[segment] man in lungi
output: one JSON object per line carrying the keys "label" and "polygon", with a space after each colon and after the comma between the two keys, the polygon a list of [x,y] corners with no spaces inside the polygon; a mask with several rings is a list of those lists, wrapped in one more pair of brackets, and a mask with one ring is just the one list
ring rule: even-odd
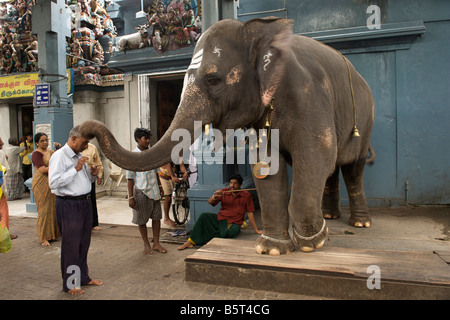
{"label": "man in lungi", "polygon": [[63,290],[72,295],[82,294],[86,291],[81,289],[81,285],[102,285],[102,281],[98,279],[90,279],[87,261],[87,257],[90,244],[93,217],[92,204],[90,199],[91,185],[97,178],[98,168],[94,166],[89,168],[86,163],[88,159],[80,154],[87,147],[89,140],[81,136],[77,126],[70,131],[68,141],[63,147],[54,153],[49,162],[49,185],[51,190],[56,196],[55,206],[58,226],[62,236],[61,249],[61,269],[63,281]]}
{"label": "man in lungi", "polygon": [[[128,191],[129,206],[133,209],[133,214],[132,223],[138,225],[139,230],[144,243],[144,254],[148,255],[153,254],[153,250],[166,254],[166,249],[160,245],[159,239],[161,226],[162,213],[160,200],[162,191],[159,187],[160,184],[156,169],[142,172],[127,171]],[[151,133],[150,130],[143,128],[137,128],[133,134],[138,146],[132,152],[141,152],[149,149]],[[147,233],[147,222],[152,218],[153,242],[153,249],[150,244]]]}
{"label": "man in lungi", "polygon": [[222,205],[219,214],[211,213],[202,213],[199,217],[195,224],[188,240],[181,246],[177,250],[183,250],[187,248],[192,248],[196,245],[204,245],[215,237],[226,238],[230,238],[234,237],[240,233],[246,212],[250,223],[257,234],[261,234],[264,232],[259,230],[256,224],[254,216],[254,206],[252,198],[249,192],[244,190],[240,190],[242,185],[243,179],[238,173],[230,177],[230,184],[229,188],[224,188],[217,191],[208,199],[208,203],[215,207],[220,201]]}

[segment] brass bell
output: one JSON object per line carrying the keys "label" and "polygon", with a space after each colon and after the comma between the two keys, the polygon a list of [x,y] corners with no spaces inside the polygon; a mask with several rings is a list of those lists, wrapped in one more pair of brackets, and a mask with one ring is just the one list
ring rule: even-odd
{"label": "brass bell", "polygon": [[359,131],[358,130],[356,126],[357,125],[355,125],[352,132],[352,137],[360,137]]}
{"label": "brass bell", "polygon": [[265,127],[269,128],[267,127],[270,127],[270,123],[268,119],[266,119],[265,126]]}

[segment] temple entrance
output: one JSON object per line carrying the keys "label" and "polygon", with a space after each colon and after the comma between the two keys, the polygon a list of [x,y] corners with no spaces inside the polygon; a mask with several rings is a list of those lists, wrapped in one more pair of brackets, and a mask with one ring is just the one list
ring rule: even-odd
{"label": "temple entrance", "polygon": [[173,79],[169,80],[165,80],[156,82],[157,100],[157,115],[158,120],[157,123],[157,138],[158,140],[162,137],[169,127],[173,119],[180,101],[181,94],[183,86],[183,79]]}

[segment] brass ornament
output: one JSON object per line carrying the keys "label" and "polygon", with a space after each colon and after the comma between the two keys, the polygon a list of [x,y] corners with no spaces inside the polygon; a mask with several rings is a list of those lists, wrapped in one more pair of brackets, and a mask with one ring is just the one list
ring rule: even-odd
{"label": "brass ornament", "polygon": [[265,161],[261,161],[257,163],[256,163],[254,167],[253,168],[253,175],[258,179],[262,179],[266,178],[269,173],[270,169],[270,167]]}

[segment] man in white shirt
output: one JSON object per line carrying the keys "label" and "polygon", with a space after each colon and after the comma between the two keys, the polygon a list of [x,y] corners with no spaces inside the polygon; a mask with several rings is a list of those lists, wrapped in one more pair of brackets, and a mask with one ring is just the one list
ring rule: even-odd
{"label": "man in white shirt", "polygon": [[[137,224],[144,243],[144,254],[149,255],[156,251],[163,253],[167,252],[165,248],[160,244],[159,238],[160,234],[162,213],[160,201],[161,197],[161,192],[159,188],[158,177],[156,170],[151,170],[142,172],[127,171],[126,175],[128,184],[129,205],[133,210],[133,216],[132,223]],[[142,152],[148,149],[150,144],[150,138],[151,134],[150,130],[143,128],[137,128],[133,134],[138,146],[132,152]],[[147,233],[147,222],[152,218],[153,242],[153,249],[151,248]]]}
{"label": "man in white shirt", "polygon": [[[49,185],[52,193],[56,195],[55,203],[58,226],[62,236],[61,251],[61,269],[63,281],[63,290],[72,295],[77,295],[85,292],[79,285],[102,285],[101,280],[89,278],[87,262],[87,256],[90,244],[93,214],[92,205],[90,198],[91,184],[96,180],[99,169],[94,166],[89,168],[86,163],[88,158],[82,156],[81,152],[87,148],[89,140],[81,136],[76,125],[70,132],[68,141],[66,145],[54,153],[49,162]],[[75,286],[71,279],[77,278],[77,271],[80,279],[75,279]]]}

